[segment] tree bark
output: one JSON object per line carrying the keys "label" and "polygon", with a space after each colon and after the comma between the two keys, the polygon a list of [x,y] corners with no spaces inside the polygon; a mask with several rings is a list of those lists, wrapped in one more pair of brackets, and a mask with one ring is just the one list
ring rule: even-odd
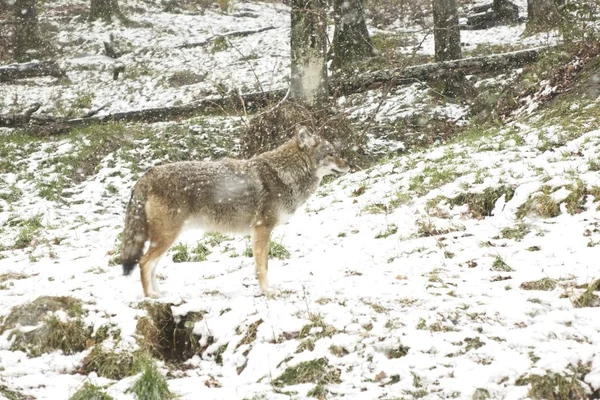
{"label": "tree bark", "polygon": [[558,6],[564,4],[564,0],[527,0],[527,11],[528,19],[527,23],[529,28],[539,27],[555,26],[560,19],[560,15]]}
{"label": "tree bark", "polygon": [[92,21],[100,19],[104,21],[109,22],[112,20],[113,16],[119,17],[123,16],[122,15],[119,7],[118,0],[90,0],[90,14],[89,18],[91,22]]}
{"label": "tree bark", "polygon": [[327,84],[326,55],[327,44],[326,21],[326,0],[291,0],[291,32],[290,37],[291,59],[290,97],[307,105],[313,106],[325,101],[328,93]]}
{"label": "tree bark", "polygon": [[460,31],[458,21],[458,13],[456,0],[433,0],[434,37],[435,47],[435,60],[439,62],[461,58],[460,37]]}
{"label": "tree bark", "polygon": [[27,60],[29,52],[40,48],[42,43],[38,26],[37,7],[37,0],[17,0],[14,5],[14,30],[13,57],[18,61],[22,61]]}
{"label": "tree bark", "polygon": [[349,64],[373,56],[373,47],[364,17],[363,0],[334,0],[334,13],[335,29],[332,44],[332,70],[344,69]]}

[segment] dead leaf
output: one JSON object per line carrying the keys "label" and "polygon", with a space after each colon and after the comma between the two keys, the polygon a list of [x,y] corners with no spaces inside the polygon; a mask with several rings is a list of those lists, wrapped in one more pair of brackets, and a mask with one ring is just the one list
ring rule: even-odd
{"label": "dead leaf", "polygon": [[375,381],[378,382],[382,381],[383,379],[387,378],[387,374],[383,371],[382,371],[375,376]]}
{"label": "dead leaf", "polygon": [[219,388],[222,386],[220,382],[217,381],[214,377],[210,376],[209,375],[209,379],[208,379],[204,382],[205,386],[209,387],[210,388]]}

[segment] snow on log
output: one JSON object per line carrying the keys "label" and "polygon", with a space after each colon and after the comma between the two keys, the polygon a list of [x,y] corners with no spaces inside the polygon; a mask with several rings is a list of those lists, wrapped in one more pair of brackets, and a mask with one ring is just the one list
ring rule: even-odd
{"label": "snow on log", "polygon": [[227,33],[220,35],[216,35],[209,38],[201,42],[186,43],[181,45],[175,46],[175,48],[180,49],[188,48],[201,47],[205,46],[211,43],[215,39],[219,37],[224,37],[222,38],[231,37],[242,37],[270,30],[277,28],[273,26],[269,26],[253,30],[241,31],[236,31]]}
{"label": "snow on log", "polygon": [[65,72],[61,69],[56,61],[43,61],[39,62],[34,62],[18,64],[11,64],[3,66],[0,66],[0,82],[11,82],[20,79],[35,77],[46,76],[61,77],[65,76]]}
{"label": "snow on log", "polygon": [[[34,111],[28,110],[22,115],[0,115],[0,127],[26,127],[32,133],[51,134],[64,131],[70,127],[99,123],[116,122],[143,122],[150,123],[191,117],[199,114],[220,113],[226,110],[257,110],[281,100],[286,96],[287,90],[283,89],[266,92],[259,92],[244,94],[235,93],[228,96],[206,98],[195,102],[179,106],[162,107],[113,113],[105,115],[94,115],[104,107],[80,118],[65,120],[42,115],[31,116]],[[397,86],[422,81],[445,79],[459,73],[464,74],[473,74],[489,72],[499,72],[508,68],[516,68],[535,61],[540,51],[548,49],[546,47],[531,49],[487,56],[467,58],[437,63],[424,64],[402,69],[382,70],[370,72],[347,79],[341,78],[330,83],[334,94],[343,95],[375,89],[384,85]],[[57,129],[53,129],[54,124]]]}
{"label": "snow on log", "polygon": [[332,89],[338,94],[343,95],[377,88],[385,84],[395,86],[410,84],[416,82],[443,79],[460,73],[465,74],[473,74],[489,72],[497,72],[509,68],[515,68],[536,61],[540,51],[548,48],[545,47],[530,49],[487,56],[473,57],[435,63],[424,64],[405,68],[375,71],[363,74],[355,78],[345,79],[332,82]]}

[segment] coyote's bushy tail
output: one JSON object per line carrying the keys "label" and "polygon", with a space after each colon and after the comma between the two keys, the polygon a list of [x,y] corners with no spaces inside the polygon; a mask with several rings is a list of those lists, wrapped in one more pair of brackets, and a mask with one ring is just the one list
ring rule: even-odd
{"label": "coyote's bushy tail", "polygon": [[138,263],[143,253],[145,243],[148,238],[148,226],[145,208],[146,196],[143,186],[138,184],[134,189],[130,200],[127,207],[125,221],[125,227],[123,235],[123,241],[121,259],[124,275],[129,275]]}

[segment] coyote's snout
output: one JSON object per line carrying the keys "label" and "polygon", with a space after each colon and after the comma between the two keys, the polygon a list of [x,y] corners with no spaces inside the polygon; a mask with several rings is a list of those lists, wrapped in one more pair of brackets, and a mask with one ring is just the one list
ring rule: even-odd
{"label": "coyote's snout", "polygon": [[[206,231],[229,233],[252,233],[253,251],[259,287],[264,292],[268,291],[267,269],[268,261],[268,245],[271,232],[278,224],[283,223],[314,192],[325,175],[346,173],[349,169],[348,164],[337,153],[333,145],[321,137],[311,133],[305,128],[300,128],[294,137],[276,149],[259,155],[247,160],[224,159],[213,162],[178,162],[155,167],[146,172],[135,185],[126,212],[122,254],[123,273],[128,276],[139,261],[144,296],[153,296],[159,293],[155,272],[158,262],[183,230],[187,228],[200,228]],[[149,244],[147,251],[142,253],[147,240]]]}

